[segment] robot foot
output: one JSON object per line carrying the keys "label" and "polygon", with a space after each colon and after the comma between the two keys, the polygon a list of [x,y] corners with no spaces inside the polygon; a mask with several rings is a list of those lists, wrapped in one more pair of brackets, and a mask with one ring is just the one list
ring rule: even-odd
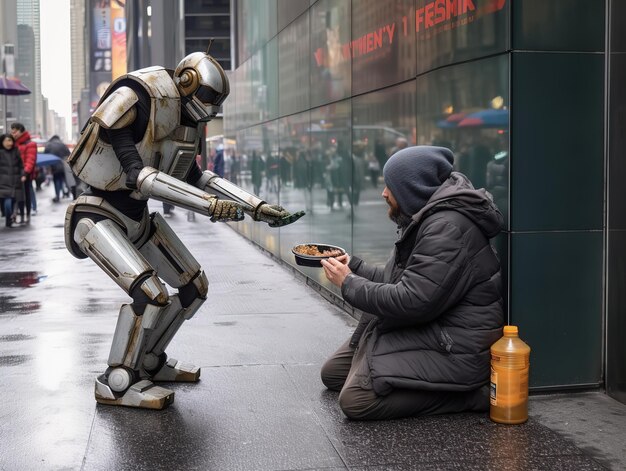
{"label": "robot foot", "polygon": [[201,369],[198,367],[183,363],[170,357],[166,362],[155,374],[149,378],[153,381],[176,382],[196,382],[200,379]]}
{"label": "robot foot", "polygon": [[95,397],[97,402],[102,404],[122,406],[161,410],[165,408],[173,402],[174,398],[174,392],[165,388],[158,386],[147,380],[142,380],[132,385],[123,393],[114,393],[108,384],[107,380],[103,374],[95,380]]}

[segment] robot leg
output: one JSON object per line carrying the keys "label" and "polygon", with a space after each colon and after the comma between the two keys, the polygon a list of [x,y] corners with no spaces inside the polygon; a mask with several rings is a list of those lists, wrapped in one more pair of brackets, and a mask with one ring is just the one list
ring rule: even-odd
{"label": "robot leg", "polygon": [[140,370],[148,342],[160,318],[169,305],[168,293],[146,260],[128,239],[117,224],[107,219],[96,222],[88,218],[78,220],[74,233],[74,239],[80,249],[108,274],[121,288],[133,297],[134,303],[123,305],[120,311],[108,362],[109,367],[105,373],[96,379],[95,390],[96,401],[105,404],[157,409],[161,409],[173,402],[174,392],[158,386],[140,377]]}
{"label": "robot leg", "polygon": [[191,319],[206,299],[208,288],[208,281],[199,264],[159,213],[153,213],[152,218],[152,237],[139,249],[167,284],[179,290],[179,294],[170,297],[171,302],[163,316],[159,320],[152,335],[149,339],[143,364],[143,375],[154,381],[197,381],[200,376],[200,368],[180,362],[174,359],[168,359],[165,350],[185,320]]}

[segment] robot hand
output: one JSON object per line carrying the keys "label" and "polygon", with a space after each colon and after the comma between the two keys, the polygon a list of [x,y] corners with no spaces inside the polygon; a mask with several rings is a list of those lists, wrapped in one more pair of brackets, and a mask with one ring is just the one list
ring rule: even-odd
{"label": "robot hand", "polygon": [[242,205],[236,202],[228,200],[221,200],[216,198],[212,198],[210,203],[209,210],[210,220],[213,222],[239,221],[244,219],[245,215]]}
{"label": "robot hand", "polygon": [[270,205],[265,203],[258,207],[254,215],[254,220],[259,221],[267,222],[270,227],[281,227],[292,223],[296,221],[304,215],[305,211],[299,211],[293,214],[278,205]]}

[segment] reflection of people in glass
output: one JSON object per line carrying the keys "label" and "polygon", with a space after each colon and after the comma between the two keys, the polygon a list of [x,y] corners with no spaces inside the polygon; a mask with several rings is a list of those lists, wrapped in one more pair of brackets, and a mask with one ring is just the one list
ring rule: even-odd
{"label": "reflection of people in glass", "polygon": [[264,163],[262,159],[258,153],[253,149],[251,160],[251,182],[253,186],[253,192],[259,196],[262,184],[262,178]]}
{"label": "reflection of people in glass", "polygon": [[368,169],[370,174],[370,180],[374,188],[376,188],[378,183],[380,172],[386,161],[387,157],[385,147],[383,140],[379,137],[377,137],[374,144],[373,154],[368,165]]}
{"label": "reflection of people in glass", "polygon": [[495,202],[502,213],[505,221],[508,221],[508,198],[509,158],[508,151],[502,151],[495,154],[492,160],[487,164],[486,179],[486,188],[492,195]]}
{"label": "reflection of people in glass", "polygon": [[308,151],[300,150],[297,154],[294,164],[294,188],[302,190],[305,201],[305,205],[307,212],[312,212],[313,208],[312,187],[313,189],[313,164]]}
{"label": "reflection of people in glass", "polygon": [[344,301],[365,313],[356,330],[322,367],[321,379],[329,389],[339,391],[339,406],[350,419],[376,420],[465,411],[485,411],[489,408],[490,346],[502,335],[503,317],[500,265],[489,241],[501,231],[502,216],[485,190],[476,190],[463,174],[452,171],[454,159],[452,152],[446,148],[429,146],[406,147],[392,156],[382,170],[386,186],[382,194],[389,206],[389,216],[399,227],[401,234],[385,267],[370,266],[357,257],[347,255],[322,261],[326,278],[340,288]]}
{"label": "reflection of people in glass", "polygon": [[353,143],[352,170],[352,175],[350,187],[350,193],[348,194],[349,200],[352,206],[358,206],[360,199],[360,195],[365,177],[367,163],[365,158],[366,144],[364,141],[360,140]]}
{"label": "reflection of people in glass", "polygon": [[327,162],[325,176],[325,183],[327,194],[327,205],[331,210],[340,209],[342,208],[342,196],[344,192],[342,177],[341,173],[342,167],[342,158],[338,151],[338,147],[334,145],[327,150]]}
{"label": "reflection of people in glass", "polygon": [[230,149],[229,152],[229,158],[230,162],[229,169],[230,181],[235,184],[239,184],[240,167],[240,163],[239,159],[236,155],[234,150]]}
{"label": "reflection of people in glass", "polygon": [[391,149],[390,155],[392,155],[401,150],[407,147],[408,147],[408,142],[406,138],[402,137],[398,137],[395,142],[395,146]]}
{"label": "reflection of people in glass", "polygon": [[[485,175],[487,164],[491,159],[492,154],[487,143],[485,142],[485,138],[480,134],[472,134],[469,138],[466,145],[463,145],[459,153],[459,162],[457,167],[460,172],[468,176],[474,184],[476,188],[483,188],[486,186]],[[476,130],[471,132],[480,132]]]}
{"label": "reflection of people in glass", "polygon": [[276,156],[270,151],[266,160],[266,193],[278,193],[278,184],[279,162]]}

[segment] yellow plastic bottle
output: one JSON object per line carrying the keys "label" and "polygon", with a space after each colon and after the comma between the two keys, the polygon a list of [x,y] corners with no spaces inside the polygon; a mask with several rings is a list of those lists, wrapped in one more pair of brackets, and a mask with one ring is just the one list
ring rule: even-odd
{"label": "yellow plastic bottle", "polygon": [[504,336],[491,346],[491,380],[490,403],[490,417],[492,421],[505,424],[520,424],[526,422],[528,418],[528,386],[530,347],[518,337],[518,326],[504,326]]}

